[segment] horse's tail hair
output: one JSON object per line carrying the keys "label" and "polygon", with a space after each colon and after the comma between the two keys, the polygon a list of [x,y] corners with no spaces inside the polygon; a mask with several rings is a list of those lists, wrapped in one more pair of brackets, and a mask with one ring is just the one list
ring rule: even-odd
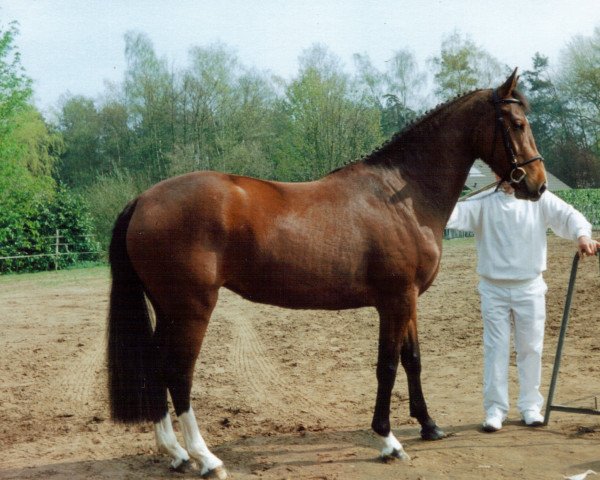
{"label": "horse's tail hair", "polygon": [[145,421],[157,421],[167,413],[167,393],[158,368],[158,354],[153,337],[153,330],[143,285],[130,260],[126,245],[127,230],[137,202],[134,200],[128,204],[118,217],[114,226],[109,251],[109,259],[112,276],[108,322],[107,356],[108,360],[108,384],[111,414],[112,419],[119,422],[130,423]]}

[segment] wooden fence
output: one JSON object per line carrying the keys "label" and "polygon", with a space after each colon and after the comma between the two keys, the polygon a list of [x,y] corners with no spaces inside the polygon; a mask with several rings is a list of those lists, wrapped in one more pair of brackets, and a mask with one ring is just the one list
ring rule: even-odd
{"label": "wooden fence", "polygon": [[[52,257],[54,261],[54,269],[57,270],[60,268],[60,258],[64,256],[94,255],[99,256],[101,252],[95,251],[70,251],[68,248],[74,246],[74,244],[68,243],[59,229],[56,229],[55,234],[51,236],[42,237],[43,239],[47,239],[49,244],[45,244],[51,252],[47,253],[24,254],[8,256],[1,256],[0,261],[5,261],[19,259],[27,259],[41,257]],[[93,235],[85,235],[86,238],[93,238]]]}

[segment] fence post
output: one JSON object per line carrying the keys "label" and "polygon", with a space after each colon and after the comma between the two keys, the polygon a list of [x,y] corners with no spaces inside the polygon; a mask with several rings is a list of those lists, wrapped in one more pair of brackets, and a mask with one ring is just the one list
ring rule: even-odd
{"label": "fence post", "polygon": [[60,230],[56,228],[55,241],[55,254],[54,259],[55,271],[58,270],[59,260]]}

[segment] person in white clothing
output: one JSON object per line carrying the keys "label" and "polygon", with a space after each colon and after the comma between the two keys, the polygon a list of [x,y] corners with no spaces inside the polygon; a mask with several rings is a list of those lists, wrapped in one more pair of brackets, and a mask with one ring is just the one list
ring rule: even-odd
{"label": "person in white clothing", "polygon": [[508,385],[511,321],[514,325],[514,338],[520,391],[517,407],[525,424],[529,426],[539,426],[544,422],[541,413],[544,400],[540,392],[541,365],[545,320],[545,295],[547,288],[542,276],[546,268],[547,244],[547,228],[551,229],[559,236],[577,241],[580,254],[594,255],[599,248],[600,244],[592,239],[591,225],[580,212],[547,190],[537,202],[517,199],[511,186],[503,181],[498,191],[482,193],[456,205],[446,227],[474,232],[478,256],[477,271],[480,277],[479,288],[484,329],[483,336],[484,355],[483,402],[485,417],[482,430],[489,432],[500,430],[509,410]]}

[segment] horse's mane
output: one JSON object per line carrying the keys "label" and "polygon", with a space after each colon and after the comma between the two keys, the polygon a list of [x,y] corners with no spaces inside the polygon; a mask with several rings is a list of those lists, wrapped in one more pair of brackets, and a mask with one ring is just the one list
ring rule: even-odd
{"label": "horse's mane", "polygon": [[481,91],[481,89],[477,89],[472,91],[458,95],[438,105],[432,109],[428,110],[422,115],[405,125],[402,129],[397,132],[384,143],[365,156],[363,156],[361,160],[368,164],[376,164],[380,162],[381,154],[387,152],[390,148],[395,146],[410,135],[428,124],[434,117],[460,102]]}
{"label": "horse's mane", "polygon": [[[390,148],[394,148],[411,134],[425,126],[435,117],[449,108],[477,93],[484,89],[476,89],[471,91],[457,95],[445,102],[439,104],[408,123],[400,130],[393,135],[385,142],[367,154],[363,155],[360,159],[356,159],[345,164],[335,169],[329,173],[334,173],[356,163],[361,162],[374,165],[380,164],[387,159],[385,154]],[[521,102],[526,113],[530,110],[530,105],[527,99],[523,93],[516,89],[512,93],[513,97]]]}

